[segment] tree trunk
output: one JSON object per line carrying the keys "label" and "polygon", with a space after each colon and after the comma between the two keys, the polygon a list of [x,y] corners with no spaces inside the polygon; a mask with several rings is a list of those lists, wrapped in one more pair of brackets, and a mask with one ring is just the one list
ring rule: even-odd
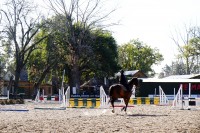
{"label": "tree trunk", "polygon": [[32,100],[34,100],[36,98],[38,90],[39,90],[39,87],[42,82],[46,76],[48,72],[49,72],[51,68],[54,64],[55,63],[51,64],[43,71],[43,72],[39,79],[34,85],[33,90],[34,88]]}
{"label": "tree trunk", "polygon": [[15,75],[14,88],[14,97],[16,100],[18,91],[19,82],[20,74],[21,70],[20,67],[17,67],[16,72],[15,70]]}
{"label": "tree trunk", "polygon": [[189,60],[190,59],[186,58],[186,73],[189,74],[190,74],[189,64]]}
{"label": "tree trunk", "polygon": [[69,77],[70,75],[69,80],[69,84],[71,88],[74,87],[76,87],[77,94],[79,92],[80,84],[80,73],[78,61],[78,55],[74,55],[73,61],[71,62],[73,62],[71,66],[70,74]]}
{"label": "tree trunk", "polygon": [[70,87],[76,87],[76,89],[79,93],[80,83],[80,74],[78,65],[76,65],[78,64],[74,65],[70,73]]}

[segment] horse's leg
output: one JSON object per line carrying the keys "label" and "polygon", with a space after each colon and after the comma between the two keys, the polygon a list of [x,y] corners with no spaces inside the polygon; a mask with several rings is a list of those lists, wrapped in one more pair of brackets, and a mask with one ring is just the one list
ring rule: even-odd
{"label": "horse's leg", "polygon": [[[125,106],[123,106],[121,110],[121,111],[125,110]],[[125,98],[123,98],[124,102],[125,104]]]}
{"label": "horse's leg", "polygon": [[126,98],[128,99],[125,99],[125,106],[126,104],[125,108],[125,112],[126,112],[127,108],[130,98]]}
{"label": "horse's leg", "polygon": [[114,110],[114,103],[115,99],[111,99],[111,104],[113,108],[112,113],[116,112]]}

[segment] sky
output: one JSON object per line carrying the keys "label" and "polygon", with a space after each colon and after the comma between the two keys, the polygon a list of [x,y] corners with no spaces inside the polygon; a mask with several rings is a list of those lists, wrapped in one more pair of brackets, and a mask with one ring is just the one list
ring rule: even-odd
{"label": "sky", "polygon": [[185,31],[185,27],[196,26],[200,26],[200,7],[199,9],[200,1],[198,0],[126,0],[122,0],[117,2],[120,7],[117,11],[117,17],[121,18],[120,25],[110,29],[113,31],[113,35],[117,41],[118,44],[123,44],[128,42],[132,39],[138,39],[148,45],[152,48],[157,48],[162,55],[163,55],[164,59],[161,64],[152,67],[158,74],[166,64],[171,65],[171,61],[175,60],[177,53],[178,55],[177,47],[171,38],[179,33],[184,35]]}
{"label": "sky", "polygon": [[[109,29],[113,34],[114,38],[116,39],[118,46],[128,42],[132,39],[138,39],[144,43],[152,48],[157,48],[162,55],[163,55],[164,59],[159,65],[153,66],[154,71],[157,73],[161,72],[162,69],[166,64],[171,65],[171,63],[175,58],[178,53],[177,51],[177,47],[172,40],[171,37],[177,35],[176,30],[179,33],[184,34],[185,27],[196,26],[200,26],[200,0],[108,0],[103,0],[108,3],[105,5],[108,10],[114,8],[118,9],[112,14],[110,18],[110,22],[120,22],[120,24],[115,26],[109,27]],[[44,3],[40,3],[43,0],[35,0],[35,2],[39,2],[41,5],[46,5]],[[1,3],[5,0],[1,0],[0,5]]]}

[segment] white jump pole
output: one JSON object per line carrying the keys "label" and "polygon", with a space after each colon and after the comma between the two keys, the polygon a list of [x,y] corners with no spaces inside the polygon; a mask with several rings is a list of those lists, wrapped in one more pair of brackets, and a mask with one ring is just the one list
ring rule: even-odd
{"label": "white jump pole", "polygon": [[108,98],[102,86],[100,88],[100,108],[108,108],[109,106],[108,102]]}
{"label": "white jump pole", "polygon": [[188,99],[191,98],[191,83],[189,83],[189,92]]}
{"label": "white jump pole", "polygon": [[63,72],[62,80],[61,89],[61,93],[62,97],[60,98],[62,98],[62,102],[65,107],[66,105],[65,96],[64,89],[64,85],[63,84],[64,80],[65,70]]}
{"label": "white jump pole", "polygon": [[45,102],[45,100],[44,97],[45,99],[44,92],[44,88],[42,91],[43,102]]}
{"label": "white jump pole", "polygon": [[174,89],[174,100],[176,96],[175,88]]}
{"label": "white jump pole", "polygon": [[70,101],[69,103],[70,99],[70,87],[69,85],[65,93],[65,105],[66,103],[65,107],[70,107]]}
{"label": "white jump pole", "polygon": [[182,84],[181,84],[177,93],[173,102],[173,107],[181,107],[179,108],[183,109],[183,95],[182,88]]}
{"label": "white jump pole", "polygon": [[183,109],[183,89],[181,87],[181,109]]}
{"label": "white jump pole", "polygon": [[159,93],[160,105],[168,105],[169,103],[169,101],[166,95],[160,85],[159,88]]}
{"label": "white jump pole", "polygon": [[61,90],[59,88],[59,103],[61,103]]}
{"label": "white jump pole", "polygon": [[9,90],[7,90],[7,99],[9,99]]}

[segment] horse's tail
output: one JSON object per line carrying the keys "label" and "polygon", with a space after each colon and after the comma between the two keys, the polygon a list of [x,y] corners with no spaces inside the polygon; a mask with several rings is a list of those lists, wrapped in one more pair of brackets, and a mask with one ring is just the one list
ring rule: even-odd
{"label": "horse's tail", "polygon": [[113,90],[114,86],[112,86],[114,85],[110,86],[109,91],[109,98],[110,96],[108,103],[109,104],[111,102],[114,91],[113,93],[114,88]]}
{"label": "horse's tail", "polygon": [[109,91],[109,96],[112,97],[113,91],[113,86],[114,85],[110,86]]}

